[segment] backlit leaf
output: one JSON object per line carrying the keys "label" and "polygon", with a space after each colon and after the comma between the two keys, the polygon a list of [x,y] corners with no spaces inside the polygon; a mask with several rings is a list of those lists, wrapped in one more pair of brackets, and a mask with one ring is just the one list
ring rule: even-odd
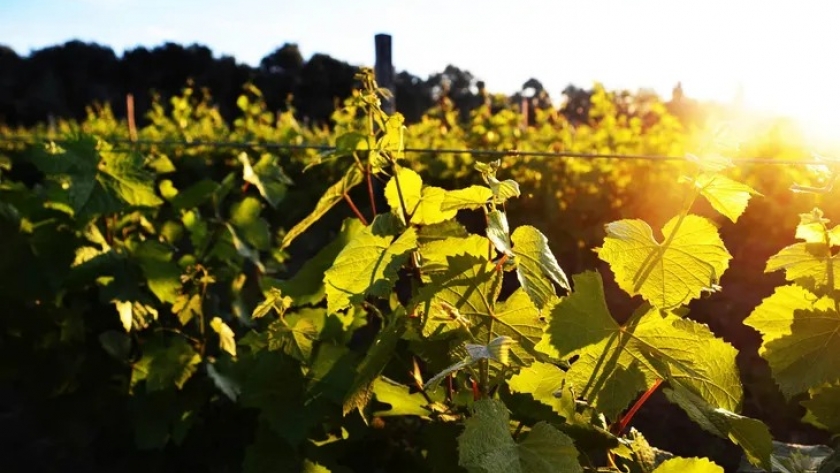
{"label": "backlit leaf", "polygon": [[410,169],[402,167],[398,170],[395,176],[391,178],[385,187],[385,197],[394,215],[403,216],[403,204],[410,219],[409,223],[417,225],[429,225],[443,222],[454,218],[457,212],[456,210],[443,211],[441,207],[447,192],[437,187],[423,186],[422,179],[419,174]]}
{"label": "backlit leaf", "polygon": [[383,297],[388,294],[396,281],[398,270],[417,246],[416,231],[410,227],[395,240],[393,235],[374,233],[373,223],[348,243],[337,257],[333,265],[324,275],[324,280],[329,312],[335,313],[361,301],[367,294]]}
{"label": "backlit leaf", "polygon": [[743,322],[762,334],[762,343],[759,354],[768,361],[774,378],[785,395],[789,397],[840,379],[840,370],[833,364],[824,361],[840,359],[840,316],[835,310],[834,301],[828,297],[819,297],[799,286],[789,285],[776,288],[775,292],[763,300]]}
{"label": "backlit leaf", "polygon": [[549,247],[547,238],[533,226],[519,226],[511,236],[517,269],[517,275],[521,286],[540,310],[557,295],[552,282],[558,284],[562,289],[570,290],[569,282],[566,275],[560,267]]}
{"label": "backlit leaf", "polygon": [[479,209],[488,203],[493,196],[493,191],[487,187],[475,185],[462,189],[447,191],[440,210],[447,211],[465,209]]}
{"label": "backlit leaf", "polygon": [[699,188],[701,193],[709,202],[713,208],[725,216],[733,222],[736,222],[740,216],[745,210],[752,195],[762,195],[749,186],[715,173],[702,173],[695,181],[695,186]]}
{"label": "backlit leaf", "polygon": [[486,231],[487,236],[493,243],[496,249],[501,253],[509,255],[514,255],[511,249],[510,232],[508,222],[505,213],[499,210],[494,210],[488,214],[488,225]]}
{"label": "backlit leaf", "polygon": [[222,350],[228,352],[231,356],[236,356],[236,346],[235,335],[232,329],[219,317],[214,317],[210,323],[211,328],[219,335],[219,345]]}
{"label": "backlit leaf", "polygon": [[742,390],[735,360],[737,352],[731,345],[718,338],[704,325],[644,306],[631,318],[631,325],[619,326],[607,311],[600,274],[594,272],[586,272],[574,277],[575,291],[553,307],[546,337],[563,358],[576,353],[580,355],[566,374],[566,383],[581,397],[613,419],[641,392],[651,387],[658,378],[682,386],[697,394],[712,405],[733,411],[740,409]]}
{"label": "backlit leaf", "polygon": [[616,221],[606,225],[607,235],[603,246],[598,252],[600,258],[608,263],[615,274],[618,285],[631,296],[639,294],[657,308],[669,309],[688,303],[716,285],[727,268],[731,257],[713,224],[707,219],[694,215],[687,215],[681,220],[679,216],[672,218],[663,228],[664,242],[657,242],[651,229],[646,222],[637,219]]}
{"label": "backlit leaf", "polygon": [[667,460],[658,466],[652,473],[724,473],[724,469],[709,460],[705,458],[686,458],[678,457]]}

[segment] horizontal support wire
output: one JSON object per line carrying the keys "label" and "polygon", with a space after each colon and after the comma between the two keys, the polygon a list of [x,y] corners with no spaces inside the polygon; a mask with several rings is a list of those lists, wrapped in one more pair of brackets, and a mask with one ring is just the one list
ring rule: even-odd
{"label": "horizontal support wire", "polygon": [[[688,161],[686,157],[659,155],[604,153],[562,152],[513,150],[497,150],[438,148],[406,148],[402,151],[406,153],[429,154],[467,154],[477,156],[516,158],[521,157],[581,159],[644,160],[653,161]],[[281,151],[304,151],[311,150],[323,152],[335,151],[337,147],[327,145],[305,144],[298,145],[255,141],[218,141],[196,140],[191,141],[169,140],[135,140],[117,138],[105,140],[109,143],[134,146],[153,146],[190,148],[203,147],[244,149],[259,148]],[[733,163],[771,165],[825,165],[829,163],[810,158],[799,160],[750,157],[746,158],[729,158]],[[70,141],[60,139],[54,140],[0,136],[0,142],[33,145],[43,142],[51,142],[60,143]],[[113,151],[129,151],[133,148],[124,149],[120,148]]]}

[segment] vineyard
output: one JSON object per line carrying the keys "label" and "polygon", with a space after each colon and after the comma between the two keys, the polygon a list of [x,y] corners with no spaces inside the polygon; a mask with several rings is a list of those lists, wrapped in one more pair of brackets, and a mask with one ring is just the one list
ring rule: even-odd
{"label": "vineyard", "polygon": [[303,125],[290,112],[270,112],[259,89],[249,85],[237,102],[241,117],[227,124],[208,95],[186,87],[182,95],[154,104],[146,126],[134,130],[105,107],[91,107],[85,121],[1,132],[0,140],[0,300],[4,301],[0,370],[0,417],[5,463],[12,471],[403,472],[613,472],[834,471],[840,464],[832,436],[840,431],[840,278],[833,270],[840,238],[840,207],[830,193],[840,170],[835,162],[806,166],[807,151],[776,129],[730,139],[704,128],[687,128],[659,102],[625,103],[616,94],[596,85],[586,123],[571,123],[554,110],[537,110],[526,125],[521,111],[489,102],[464,118],[444,99],[415,124],[382,110],[382,93],[369,69],[359,71],[359,89],[333,113],[331,128]]}

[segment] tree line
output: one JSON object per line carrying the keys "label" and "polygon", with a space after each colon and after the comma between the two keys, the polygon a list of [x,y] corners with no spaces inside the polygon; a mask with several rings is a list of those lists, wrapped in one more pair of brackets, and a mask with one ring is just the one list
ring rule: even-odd
{"label": "tree line", "polygon": [[[28,127],[57,118],[82,119],[91,104],[109,104],[118,118],[126,117],[126,95],[133,94],[136,119],[141,125],[156,96],[163,101],[178,94],[187,83],[210,92],[222,116],[229,121],[237,116],[236,100],[246,83],[252,83],[262,90],[269,109],[280,111],[292,106],[300,119],[312,124],[329,124],[329,118],[337,103],[352,93],[357,66],[320,53],[304,59],[297,44],[288,43],[264,57],[256,68],[246,65],[229,56],[216,57],[207,46],[166,43],[153,48],[139,47],[127,50],[119,57],[110,47],[76,40],[32,51],[28,56],[21,56],[9,47],[0,45],[0,125]],[[424,79],[403,70],[395,75],[396,107],[410,123],[417,121],[431,108],[444,102],[460,111],[464,117],[477,107],[488,102],[499,108],[520,105],[523,99],[529,100],[530,110],[555,108],[572,122],[587,121],[591,89],[570,85],[563,91],[564,103],[555,103],[538,79],[531,78],[524,82],[521,91],[509,97],[491,94],[484,83],[468,71],[450,65]],[[696,119],[700,110],[699,104],[686,98],[678,84],[667,105],[672,113],[684,120]],[[632,102],[659,100],[654,93],[634,93]],[[644,108],[627,105],[628,113],[633,114]],[[626,92],[620,98],[632,95]]]}

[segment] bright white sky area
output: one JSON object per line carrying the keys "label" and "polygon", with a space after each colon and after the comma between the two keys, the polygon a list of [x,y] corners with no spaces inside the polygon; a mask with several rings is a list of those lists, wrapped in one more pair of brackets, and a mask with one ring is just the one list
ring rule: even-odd
{"label": "bright white sky area", "polygon": [[285,42],[298,43],[306,58],[317,51],[357,65],[373,65],[375,33],[393,34],[394,66],[424,78],[450,64],[470,71],[494,92],[513,93],[531,76],[541,81],[555,98],[568,83],[586,87],[599,80],[609,88],[652,88],[666,98],[679,80],[690,98],[731,101],[741,86],[746,106],[793,116],[814,134],[840,136],[840,67],[836,64],[840,55],[840,4],[829,1],[685,0],[548,0],[484,1],[335,0],[223,1],[203,0],[0,0],[0,42],[25,55],[34,49],[76,39],[108,45],[118,53],[138,45],[150,47],[171,41],[183,44],[201,43],[211,48],[217,55],[226,54],[252,65]]}

